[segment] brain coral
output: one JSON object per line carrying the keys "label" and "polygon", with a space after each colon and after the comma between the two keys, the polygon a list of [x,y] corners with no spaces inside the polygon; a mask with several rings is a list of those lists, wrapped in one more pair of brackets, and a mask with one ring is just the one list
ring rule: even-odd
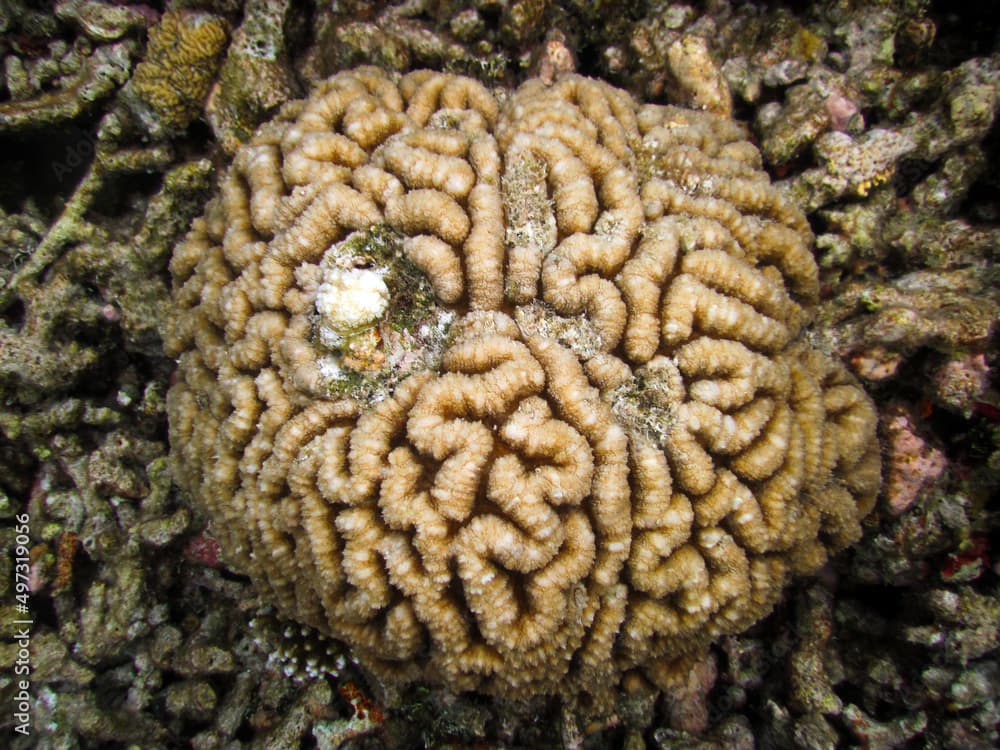
{"label": "brain coral", "polygon": [[177,480],[207,507],[227,558],[284,614],[347,642],[365,666],[385,677],[516,696],[549,693],[596,696],[636,670],[663,684],[667,666],[767,614],[792,576],[810,573],[860,534],[859,520],[871,509],[880,482],[875,410],[861,388],[839,364],[802,343],[800,333],[819,291],[805,217],[771,186],[743,127],[728,118],[666,106],[640,106],[618,88],[577,76],[526,83],[511,95],[494,95],[472,79],[423,71],[397,78],[360,68],[329,79],[307,100],[293,103],[240,150],[215,199],[172,258],[176,309],[167,344],[181,364],[168,403]]}

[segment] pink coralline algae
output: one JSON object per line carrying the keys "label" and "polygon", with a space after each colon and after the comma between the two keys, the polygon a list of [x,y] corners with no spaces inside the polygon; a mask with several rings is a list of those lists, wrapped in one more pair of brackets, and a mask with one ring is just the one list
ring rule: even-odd
{"label": "pink coralline algae", "polygon": [[830,118],[830,127],[834,130],[847,130],[851,122],[860,111],[856,103],[842,94],[834,92],[825,99],[824,103],[826,111]]}
{"label": "pink coralline algae", "polygon": [[190,539],[183,551],[184,557],[198,564],[211,568],[219,567],[219,544],[217,540],[206,532],[202,532]]}
{"label": "pink coralline algae", "polygon": [[913,505],[922,493],[933,486],[942,475],[947,465],[947,459],[940,450],[930,445],[918,434],[917,419],[910,409],[900,404],[890,406],[883,418],[883,427],[886,443],[888,462],[886,474],[885,494],[888,505],[893,514],[900,515]]}

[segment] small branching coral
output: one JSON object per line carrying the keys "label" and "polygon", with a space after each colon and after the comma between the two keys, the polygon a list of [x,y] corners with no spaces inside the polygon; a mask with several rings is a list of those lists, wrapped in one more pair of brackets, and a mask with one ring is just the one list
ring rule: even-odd
{"label": "small branching coral", "polygon": [[770,611],[788,580],[811,572],[859,536],[880,484],[875,409],[842,366],[802,343],[800,333],[819,294],[809,228],[802,214],[774,191],[742,126],[721,116],[664,106],[640,106],[618,88],[577,76],[527,82],[503,103],[472,79],[423,71],[396,79],[374,69],[356,69],[324,82],[308,100],[292,103],[238,152],[214,202],[173,255],[175,315],[166,343],[181,364],[168,403],[177,481],[208,508],[226,555],[283,614],[345,641],[371,670],[385,677],[513,696],[556,693],[606,703],[624,674],[638,672],[666,688],[676,667],[722,634],[739,632]]}

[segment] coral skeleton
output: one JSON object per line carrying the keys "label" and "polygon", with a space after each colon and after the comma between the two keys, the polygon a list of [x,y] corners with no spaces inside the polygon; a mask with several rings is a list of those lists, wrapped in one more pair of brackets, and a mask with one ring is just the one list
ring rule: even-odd
{"label": "coral skeleton", "polygon": [[576,75],[530,80],[509,96],[496,96],[473,79],[423,70],[400,77],[361,67],[329,78],[308,99],[288,104],[238,152],[216,198],[172,256],[175,309],[166,344],[180,366],[167,402],[176,479],[208,510],[224,554],[282,614],[345,642],[366,667],[384,678],[517,697],[551,693],[605,707],[622,678],[642,676],[664,690],[716,637],[742,631],[768,613],[792,578],[809,574],[861,535],[860,521],[873,507],[881,476],[874,407],[860,386],[839,363],[805,345],[801,335],[820,293],[811,234],[803,214],[772,187],[743,126],[719,114],[637,103],[622,90]]}

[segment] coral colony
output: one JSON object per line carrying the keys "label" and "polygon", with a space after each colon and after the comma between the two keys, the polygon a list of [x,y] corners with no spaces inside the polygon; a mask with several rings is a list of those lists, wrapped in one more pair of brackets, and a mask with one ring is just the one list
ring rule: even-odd
{"label": "coral colony", "polygon": [[346,642],[367,668],[387,679],[518,696],[557,693],[600,709],[626,674],[668,690],[716,637],[742,631],[770,611],[788,580],[817,570],[831,554],[860,538],[860,520],[873,508],[880,475],[875,409],[855,380],[836,362],[803,344],[799,333],[819,295],[810,231],[802,214],[772,187],[743,126],[724,116],[669,106],[639,105],[622,90],[576,75],[528,81],[502,103],[474,79],[423,70],[397,78],[370,67],[327,79],[307,100],[291,103],[238,152],[216,198],[172,257],[175,313],[166,344],[181,365],[168,399],[175,478],[209,511],[224,554],[282,614]]}

